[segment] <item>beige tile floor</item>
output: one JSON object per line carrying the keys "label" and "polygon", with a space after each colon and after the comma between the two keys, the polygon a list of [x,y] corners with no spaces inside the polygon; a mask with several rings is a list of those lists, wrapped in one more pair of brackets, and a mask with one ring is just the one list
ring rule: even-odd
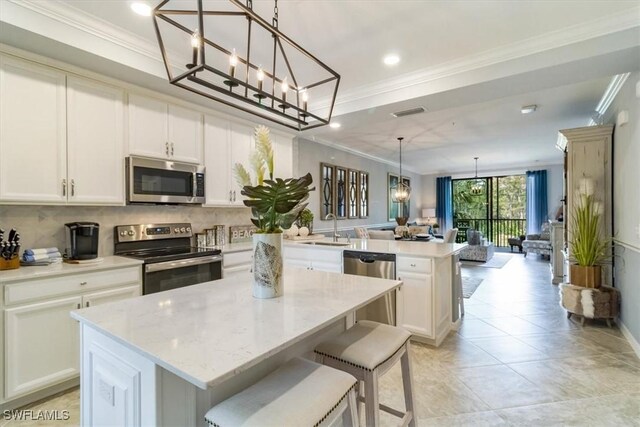
{"label": "beige tile floor", "polygon": [[[438,349],[416,343],[412,347],[418,426],[640,426],[640,361],[617,328],[609,329],[604,324],[588,322],[584,328],[568,318],[558,304],[557,287],[551,284],[548,263],[534,256],[525,259],[520,255],[514,255],[513,259],[501,269],[465,267],[465,273],[485,279],[471,298],[466,300],[466,315],[458,333],[452,333]],[[0,426],[79,425],[79,394],[77,389],[37,405],[30,409],[70,409],[71,420],[49,424],[0,422]],[[382,378],[380,385],[381,401],[399,409],[404,406],[399,367],[394,368]],[[397,425],[397,419],[382,413],[382,425]]]}

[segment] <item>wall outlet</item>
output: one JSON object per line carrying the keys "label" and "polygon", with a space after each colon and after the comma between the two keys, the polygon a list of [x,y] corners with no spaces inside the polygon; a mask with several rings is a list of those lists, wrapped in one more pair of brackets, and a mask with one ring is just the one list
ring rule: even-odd
{"label": "wall outlet", "polygon": [[99,392],[99,396],[112,406],[115,406],[114,397],[114,386],[105,382],[104,380],[100,379],[98,384]]}

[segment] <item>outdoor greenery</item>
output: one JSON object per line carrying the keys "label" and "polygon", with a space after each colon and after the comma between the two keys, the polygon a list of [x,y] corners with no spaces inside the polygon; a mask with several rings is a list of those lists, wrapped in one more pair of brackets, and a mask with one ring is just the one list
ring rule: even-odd
{"label": "outdoor greenery", "polygon": [[[268,127],[258,126],[254,135],[256,148],[250,155],[250,163],[256,180],[253,184],[251,175],[243,165],[237,162],[234,168],[234,173],[237,183],[243,187],[241,194],[249,198],[244,200],[244,204],[252,209],[252,223],[258,228],[257,233],[281,233],[283,229],[288,229],[306,207],[309,194],[315,188],[310,188],[312,177],[310,173],[300,178],[274,179],[274,153]],[[269,179],[265,179],[265,173],[269,173]]]}
{"label": "outdoor greenery", "polygon": [[526,206],[526,180],[524,175],[512,175],[508,176],[481,178],[485,181],[485,191],[480,195],[475,195],[470,192],[475,179],[453,180],[453,210],[454,226],[460,229],[458,241],[466,241],[466,229],[472,228],[479,231],[498,246],[506,246],[508,237],[516,237],[525,233]]}

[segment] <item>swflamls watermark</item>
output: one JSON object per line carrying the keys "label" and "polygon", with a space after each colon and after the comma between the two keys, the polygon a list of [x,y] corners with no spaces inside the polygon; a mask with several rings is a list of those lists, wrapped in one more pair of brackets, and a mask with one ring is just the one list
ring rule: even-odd
{"label": "swflamls watermark", "polygon": [[70,419],[70,414],[68,410],[34,410],[24,409],[22,410],[4,410],[2,413],[3,418],[7,420],[32,421],[65,421]]}

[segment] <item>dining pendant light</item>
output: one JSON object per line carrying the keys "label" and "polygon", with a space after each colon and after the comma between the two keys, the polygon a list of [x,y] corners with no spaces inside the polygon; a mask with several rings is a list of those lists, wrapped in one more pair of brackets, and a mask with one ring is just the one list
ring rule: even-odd
{"label": "dining pendant light", "polygon": [[470,190],[471,194],[476,196],[481,195],[484,193],[485,187],[485,181],[481,179],[478,178],[477,169],[477,165],[479,157],[474,157],[475,163],[475,178]]}
{"label": "dining pendant light", "polygon": [[403,137],[398,137],[399,145],[399,154],[400,152],[399,161],[399,176],[397,185],[392,188],[392,201],[400,204],[398,213],[399,217],[406,217],[403,211],[404,205],[410,198],[411,194],[411,187],[404,183],[403,179],[402,170],[402,145]]}

